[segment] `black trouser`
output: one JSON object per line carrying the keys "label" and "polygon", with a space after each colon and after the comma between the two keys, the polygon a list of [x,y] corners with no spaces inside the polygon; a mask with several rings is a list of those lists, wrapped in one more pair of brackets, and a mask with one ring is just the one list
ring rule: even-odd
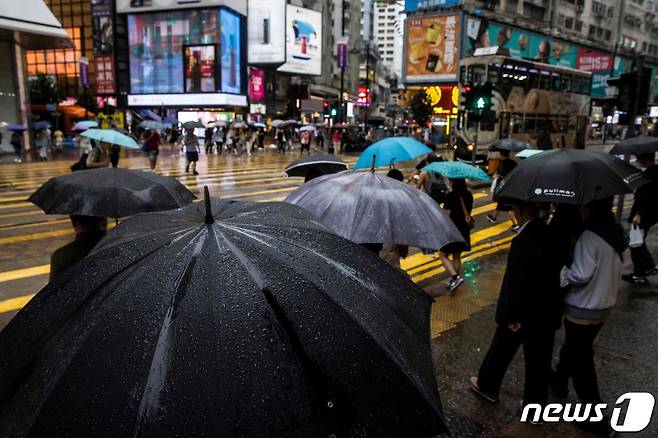
{"label": "black trouser", "polygon": [[[645,276],[650,271],[656,267],[656,264],[651,253],[647,248],[646,241],[641,246],[634,248],[630,248],[631,257],[633,264],[633,270],[635,275],[640,277]],[[641,224],[640,227],[644,232],[645,240],[652,225],[647,226]]]}
{"label": "black trouser", "polygon": [[545,328],[523,327],[517,332],[513,332],[506,327],[498,326],[495,333],[490,347],[481,366],[478,379],[478,385],[482,391],[494,396],[498,397],[503,378],[510,363],[521,345],[523,345],[525,360],[525,380],[523,398],[523,404],[533,403],[546,404],[548,396],[548,385],[551,368],[551,362],[555,333],[552,328]]}
{"label": "black trouser", "polygon": [[560,352],[560,359],[556,368],[558,378],[565,380],[572,378],[577,395],[583,403],[597,403],[601,402],[594,361],[593,343],[603,324],[585,325],[577,324],[565,319],[564,323],[565,331],[565,340]]}

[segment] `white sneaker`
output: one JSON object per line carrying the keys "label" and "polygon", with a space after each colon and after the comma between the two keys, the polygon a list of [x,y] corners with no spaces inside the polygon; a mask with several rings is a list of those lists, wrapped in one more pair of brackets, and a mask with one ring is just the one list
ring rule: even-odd
{"label": "white sneaker", "polygon": [[448,283],[448,288],[449,292],[452,292],[456,290],[460,285],[464,283],[464,278],[460,276],[455,277],[457,278],[451,279]]}

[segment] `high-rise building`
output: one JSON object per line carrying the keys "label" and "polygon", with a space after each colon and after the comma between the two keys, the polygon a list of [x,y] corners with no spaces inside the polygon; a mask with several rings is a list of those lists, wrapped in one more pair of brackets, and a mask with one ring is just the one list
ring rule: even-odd
{"label": "high-rise building", "polygon": [[376,42],[381,58],[382,63],[390,72],[400,75],[401,70],[402,50],[403,26],[404,15],[403,12],[403,6],[401,2],[382,2],[377,5],[374,11],[374,34],[373,38]]}

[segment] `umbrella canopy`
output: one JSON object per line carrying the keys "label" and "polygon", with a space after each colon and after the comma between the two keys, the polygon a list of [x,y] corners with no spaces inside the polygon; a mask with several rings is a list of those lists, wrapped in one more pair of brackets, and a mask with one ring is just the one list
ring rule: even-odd
{"label": "umbrella canopy", "polygon": [[194,129],[200,128],[201,129],[205,128],[203,124],[201,122],[197,121],[188,121],[184,123],[183,122],[182,127],[185,129],[193,128]]}
{"label": "umbrella canopy", "polygon": [[211,121],[208,123],[208,127],[223,127],[227,126],[227,123],[225,121],[221,120],[213,120],[215,121]]}
{"label": "umbrella canopy", "polygon": [[516,139],[510,138],[504,138],[496,141],[490,145],[489,150],[494,151],[498,151],[505,150],[513,152],[519,151],[531,148],[531,145],[525,142]]}
{"label": "umbrella canopy", "polygon": [[401,436],[428,437],[445,431],[430,349],[429,320],[431,300],[401,272],[369,252],[329,232],[300,208],[282,203],[243,203],[216,199],[208,202],[209,212],[201,202],[179,210],[141,215],[128,219],[109,233],[87,258],[59,276],[27,304],[0,334],[0,430],[11,436],[135,436],[318,437],[337,432],[339,436]]}
{"label": "umbrella canopy", "polygon": [[359,157],[355,165],[355,169],[371,168],[373,165],[373,158],[375,158],[374,167],[390,166],[393,163],[411,160],[419,156],[432,152],[432,150],[422,143],[412,138],[399,136],[401,137],[389,137],[378,141],[365,149]]}
{"label": "umbrella canopy", "polygon": [[620,142],[613,146],[609,153],[615,155],[633,155],[652,154],[658,152],[658,137],[640,136],[629,138]]}
{"label": "umbrella canopy", "polygon": [[133,138],[114,129],[96,129],[92,128],[85,131],[80,135],[99,141],[117,145],[130,148],[139,149],[139,146]]}
{"label": "umbrella canopy", "polygon": [[230,126],[232,127],[230,128],[238,128],[238,129],[247,127],[247,125],[245,122],[241,121],[233,121]]}
{"label": "umbrella canopy", "polygon": [[272,126],[276,128],[280,127],[286,123],[285,121],[278,119],[276,119],[271,122]]}
{"label": "umbrella canopy", "polygon": [[341,129],[348,128],[349,125],[344,123],[337,123],[333,125],[332,128]]}
{"label": "umbrella canopy", "polygon": [[86,169],[50,179],[27,199],[50,214],[84,215],[117,218],[133,215],[138,213],[174,209],[191,203],[195,196],[175,178],[162,176],[149,172],[116,168]]}
{"label": "umbrella canopy", "polygon": [[171,125],[176,125],[179,123],[178,121],[175,117],[171,116],[168,116],[164,118],[163,123],[165,123]]}
{"label": "umbrella canopy", "polygon": [[248,125],[258,128],[264,128],[267,126],[263,123],[259,122],[252,122]]}
{"label": "umbrella canopy", "polygon": [[413,187],[383,175],[372,172],[347,172],[338,174],[321,176],[306,183],[291,193],[284,201],[302,207],[310,212],[324,224],[341,236],[358,243],[377,243],[405,245],[438,250],[450,243],[463,242],[462,236],[444,210],[428,195]]}
{"label": "umbrella canopy", "polygon": [[528,158],[541,153],[545,151],[544,150],[532,149],[525,149],[516,153],[515,157],[520,158]]}
{"label": "umbrella canopy", "polygon": [[165,129],[171,127],[171,125],[166,123],[150,120],[144,120],[137,125],[141,127],[148,129],[159,130]]}
{"label": "umbrella canopy", "polygon": [[344,161],[334,155],[318,154],[305,156],[290,163],[284,170],[288,177],[306,177],[309,172],[314,171],[318,172],[320,175],[331,174],[347,170],[348,166]]}
{"label": "umbrella canopy", "polygon": [[309,131],[315,133],[316,131],[316,130],[315,126],[311,125],[305,125],[299,129],[300,133],[302,131]]}
{"label": "umbrella canopy", "polygon": [[47,121],[37,121],[31,124],[32,128],[32,129],[37,130],[50,128],[51,127],[51,123]]}
{"label": "umbrella canopy", "polygon": [[22,131],[26,131],[28,128],[26,126],[19,124],[9,124],[6,129],[10,131],[17,131],[21,132]]}
{"label": "umbrella canopy", "polygon": [[422,171],[436,173],[452,179],[471,179],[490,182],[492,178],[481,169],[463,162],[453,161],[441,161],[439,162],[433,162],[422,168]]}
{"label": "umbrella canopy", "polygon": [[507,202],[560,203],[583,205],[618,194],[632,192],[646,182],[639,170],[614,156],[600,152],[571,149],[548,150],[524,160],[497,185],[494,198]]}
{"label": "umbrella canopy", "polygon": [[88,129],[91,128],[97,128],[99,125],[97,121],[91,120],[83,120],[75,123],[74,128],[77,126],[80,127],[84,127]]}

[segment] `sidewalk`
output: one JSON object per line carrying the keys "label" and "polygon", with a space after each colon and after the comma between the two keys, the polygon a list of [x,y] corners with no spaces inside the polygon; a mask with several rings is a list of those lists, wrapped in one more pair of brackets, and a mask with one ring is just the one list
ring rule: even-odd
{"label": "sidewalk", "polygon": [[[432,345],[440,394],[454,437],[476,436],[481,437],[592,437],[572,425],[561,422],[534,426],[520,423],[518,414],[524,378],[522,351],[518,353],[507,372],[498,404],[494,405],[482,400],[471,392],[468,380],[470,376],[476,375],[491,340],[495,326],[494,319],[495,309],[495,305],[483,309],[434,340]],[[622,283],[618,301],[611,316],[602,329],[595,343],[595,356],[600,389],[605,402],[612,407],[617,398],[626,392],[648,392],[658,398],[658,325],[656,321],[658,314],[658,277],[652,277],[650,286],[640,287]],[[484,258],[478,269],[488,273],[488,277],[501,279],[505,266],[505,257]],[[633,437],[658,437],[658,407],[654,407],[652,421],[644,431],[632,434]],[[481,284],[474,287],[466,284],[458,293],[478,294],[478,287],[498,287],[501,285]],[[649,236],[649,245],[653,255],[658,255],[658,232]],[[563,330],[557,333],[554,355],[555,362],[563,341]],[[625,273],[630,270],[630,254],[625,255]],[[571,384],[569,402],[578,402]],[[617,434],[617,436],[631,436],[631,434]]]}

